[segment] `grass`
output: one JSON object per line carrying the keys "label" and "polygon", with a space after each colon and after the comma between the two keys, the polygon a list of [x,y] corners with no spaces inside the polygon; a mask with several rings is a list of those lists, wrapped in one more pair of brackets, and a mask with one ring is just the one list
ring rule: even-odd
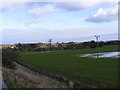
{"label": "grass", "polygon": [[[101,58],[97,59],[97,58],[84,57],[80,57],[79,58],[80,54],[95,53],[96,53],[96,49],[80,49],[78,50],[66,50],[46,52],[40,53],[42,52],[20,52],[20,56],[19,60],[26,63],[30,64],[38,68],[40,68],[49,72],[53,72],[58,73],[67,77],[73,80],[76,80],[81,81],[81,79],[86,78],[92,80],[98,80],[102,82],[112,83],[110,84],[115,85],[117,85],[118,79],[118,59],[116,58]],[[101,52],[105,52],[118,51],[118,46],[114,45],[112,46],[105,46],[101,48],[97,48],[98,51]]]}

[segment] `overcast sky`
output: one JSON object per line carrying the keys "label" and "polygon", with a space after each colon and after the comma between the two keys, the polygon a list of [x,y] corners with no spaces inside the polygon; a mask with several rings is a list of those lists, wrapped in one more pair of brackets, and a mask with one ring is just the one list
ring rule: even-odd
{"label": "overcast sky", "polygon": [[[53,42],[58,42],[56,41],[62,42],[74,40],[78,41],[82,41],[82,38],[87,37],[91,37],[95,35],[108,35],[117,34],[118,32],[118,0],[79,0],[79,2],[73,2],[69,0],[69,2],[65,1],[65,0],[61,2],[55,2],[55,0],[51,2],[33,2],[30,0],[26,0],[27,2],[21,1],[23,0],[18,0],[18,2],[12,2],[5,0],[6,1],[0,3],[0,22],[2,29],[1,27],[0,33],[2,36],[2,42],[0,43],[11,44],[17,43],[38,42],[47,42],[51,37],[53,40]],[[113,38],[115,37],[111,37],[111,39]]]}

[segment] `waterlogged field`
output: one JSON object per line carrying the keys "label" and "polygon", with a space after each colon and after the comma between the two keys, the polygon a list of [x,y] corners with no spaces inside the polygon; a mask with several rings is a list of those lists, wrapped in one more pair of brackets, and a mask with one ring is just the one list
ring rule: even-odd
{"label": "waterlogged field", "polygon": [[81,54],[94,53],[96,53],[96,51],[103,52],[111,52],[118,51],[118,46],[103,46],[105,47],[94,49],[88,49],[70,50],[61,50],[57,51],[41,52],[20,52],[20,61],[30,64],[38,68],[40,68],[49,72],[52,72],[60,74],[69,78],[73,80],[77,80],[80,81],[80,77],[92,79],[90,80],[98,80],[102,82],[105,82],[110,83],[114,85],[117,85],[118,75],[118,59],[116,58],[101,58],[97,59],[97,58],[84,57],[80,57]]}

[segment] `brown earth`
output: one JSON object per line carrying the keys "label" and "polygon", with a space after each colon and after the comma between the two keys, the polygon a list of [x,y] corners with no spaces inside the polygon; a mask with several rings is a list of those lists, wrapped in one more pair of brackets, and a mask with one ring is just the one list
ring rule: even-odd
{"label": "brown earth", "polygon": [[[25,87],[33,88],[31,87],[40,88],[66,88],[70,87],[68,86],[63,83],[56,80],[50,78],[46,76],[42,75],[27,68],[18,64],[16,65],[17,69],[15,70],[9,69],[5,69],[4,67],[3,71],[10,76],[8,76],[9,78],[5,77],[6,78],[8,79],[12,77],[15,76],[13,77],[18,79],[16,80],[18,81],[12,80],[15,81],[15,85],[17,82],[21,82],[22,84],[26,84],[27,86]],[[4,82],[8,83],[7,82],[8,80]],[[13,88],[15,87],[10,87]]]}

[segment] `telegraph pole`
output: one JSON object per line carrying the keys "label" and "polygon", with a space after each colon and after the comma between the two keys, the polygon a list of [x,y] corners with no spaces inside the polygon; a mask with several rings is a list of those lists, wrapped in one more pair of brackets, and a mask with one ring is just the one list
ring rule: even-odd
{"label": "telegraph pole", "polygon": [[95,35],[97,43],[97,48],[98,46],[98,40],[100,37],[100,35]]}
{"label": "telegraph pole", "polygon": [[51,48],[51,45],[52,39],[49,39],[48,41],[50,45]]}
{"label": "telegraph pole", "polygon": [[[97,43],[97,46],[96,48],[98,48],[98,44],[99,46],[98,42],[99,43],[98,40],[100,37],[100,35],[95,35]],[[97,57],[98,58],[99,58],[99,54],[97,49]]]}

